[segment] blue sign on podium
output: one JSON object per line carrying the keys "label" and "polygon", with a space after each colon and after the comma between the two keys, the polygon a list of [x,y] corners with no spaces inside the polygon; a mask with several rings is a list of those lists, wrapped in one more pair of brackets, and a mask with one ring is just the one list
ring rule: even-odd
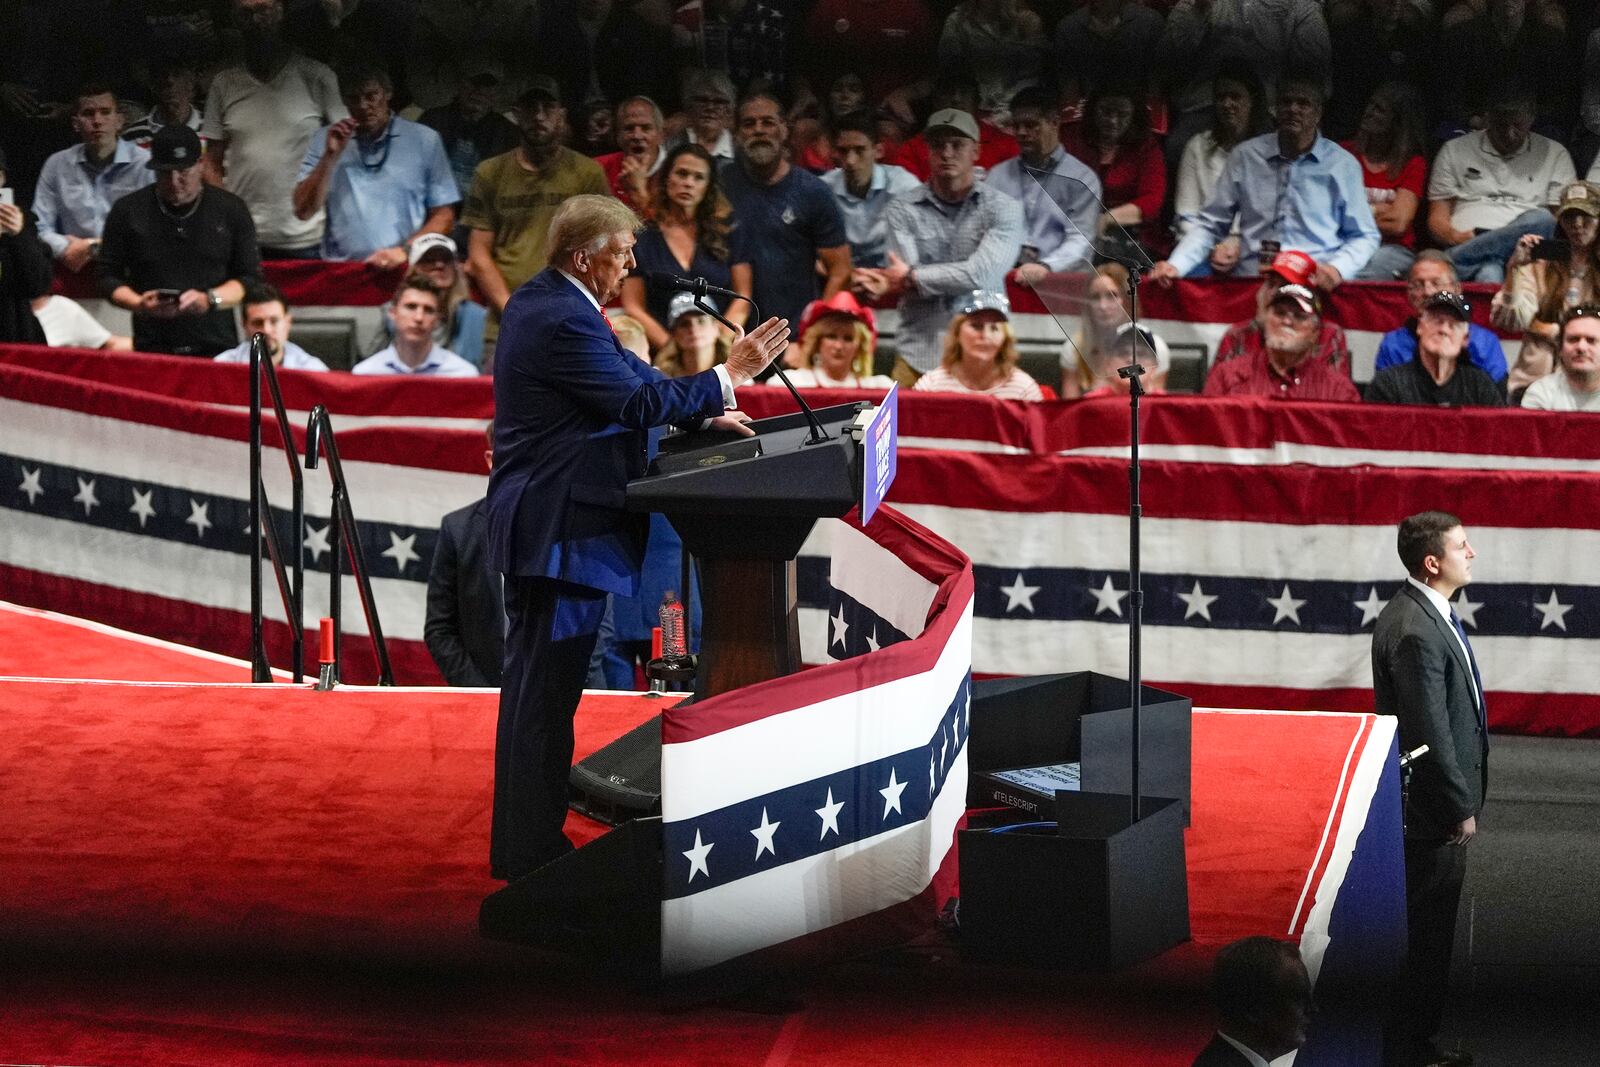
{"label": "blue sign on podium", "polygon": [[864,525],[869,522],[886,495],[895,477],[897,469],[898,405],[898,383],[895,383],[878,406],[865,428],[862,438],[863,459],[862,468],[863,485],[860,522]]}

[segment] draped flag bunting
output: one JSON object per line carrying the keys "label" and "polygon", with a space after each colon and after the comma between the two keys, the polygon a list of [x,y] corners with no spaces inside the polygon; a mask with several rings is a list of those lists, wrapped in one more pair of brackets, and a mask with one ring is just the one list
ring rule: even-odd
{"label": "draped flag bunting", "polygon": [[[1155,396],[1145,406],[1144,677],[1213,706],[1369,710],[1371,624],[1403,578],[1395,551],[1394,524],[1411,512],[1440,507],[1463,517],[1479,554],[1472,583],[1455,599],[1483,668],[1491,726],[1504,731],[1600,735],[1600,511],[1600,421],[1593,416],[1510,411],[1446,411]],[[0,348],[0,598],[86,616],[236,656],[248,653],[246,370],[177,359],[17,348]],[[1127,670],[1126,406],[1111,400],[1037,405],[911,394],[901,398],[901,465],[889,502],[973,559],[973,669],[981,674]],[[493,407],[488,382],[380,381],[285,373],[286,403],[298,413],[320,400],[332,409],[386,635],[400,680],[437,680],[422,641],[425,585],[439,518],[483,493],[482,428]],[[828,581],[831,547],[821,526],[800,559],[803,654],[814,664],[913,635],[890,612],[863,626]],[[322,613],[326,595],[327,475],[307,471],[307,619]],[[346,585],[348,678],[367,681],[363,628],[351,585]],[[288,539],[288,484],[281,453],[270,449],[264,468],[283,538]],[[742,389],[740,406],[758,417],[790,408],[781,390]],[[282,613],[268,581],[275,665],[284,665]],[[818,404],[862,397],[818,391]]]}

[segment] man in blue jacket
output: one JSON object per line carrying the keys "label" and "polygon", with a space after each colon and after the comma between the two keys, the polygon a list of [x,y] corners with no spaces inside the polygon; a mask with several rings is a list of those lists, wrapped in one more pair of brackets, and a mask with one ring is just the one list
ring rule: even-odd
{"label": "man in blue jacket", "polygon": [[734,407],[733,389],[752,380],[787,345],[787,320],[771,319],[736,341],[725,364],[689,377],[669,379],[621,347],[601,309],[617,296],[634,260],[632,249],[640,221],[628,207],[612,197],[586,194],[567,199],[552,218],[547,246],[549,266],[516,291],[506,305],[494,365],[496,411],[493,466],[488,493],[490,566],[504,574],[507,630],[496,752],[491,868],[494,877],[513,881],[573,848],[563,833],[573,743],[573,722],[607,593],[635,594],[649,516],[624,511],[625,486],[646,471],[648,428],[668,424],[752,433]]}

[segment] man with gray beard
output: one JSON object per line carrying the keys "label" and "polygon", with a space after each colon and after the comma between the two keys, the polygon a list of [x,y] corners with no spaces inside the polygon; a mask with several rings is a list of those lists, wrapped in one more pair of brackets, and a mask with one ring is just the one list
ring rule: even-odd
{"label": "man with gray beard", "polygon": [[1320,300],[1310,288],[1299,284],[1283,284],[1270,297],[1259,335],[1262,342],[1214,364],[1202,392],[1209,396],[1256,396],[1290,400],[1359,401],[1360,396],[1349,376],[1347,362],[1328,358],[1319,349],[1318,340],[1322,325]]}

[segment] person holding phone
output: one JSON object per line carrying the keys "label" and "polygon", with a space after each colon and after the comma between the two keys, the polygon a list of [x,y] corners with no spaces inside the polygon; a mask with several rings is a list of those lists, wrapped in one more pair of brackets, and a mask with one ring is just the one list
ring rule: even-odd
{"label": "person holding phone", "polygon": [[202,175],[200,138],[188,125],[164,126],[152,139],[150,168],[156,172],[156,182],[115,202],[107,219],[99,264],[101,293],[120,307],[132,312],[134,345],[139,351],[211,357],[239,343],[232,309],[262,273],[255,227],[244,201],[225,190],[206,185]]}
{"label": "person holding phone", "polygon": [[1573,308],[1600,301],[1600,185],[1581,180],[1571,182],[1562,188],[1557,210],[1557,237],[1546,238],[1531,233],[1520,238],[1507,264],[1508,279],[1491,303],[1491,320],[1502,329],[1523,331],[1522,352],[1508,376],[1507,385],[1513,395],[1555,369],[1555,347],[1564,315]]}

